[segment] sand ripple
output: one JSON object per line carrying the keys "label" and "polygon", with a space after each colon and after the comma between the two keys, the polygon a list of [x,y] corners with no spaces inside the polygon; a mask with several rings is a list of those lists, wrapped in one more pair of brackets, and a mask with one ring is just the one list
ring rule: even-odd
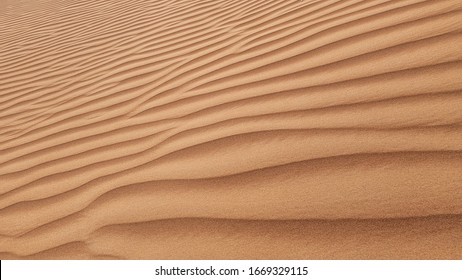
{"label": "sand ripple", "polygon": [[161,259],[254,258],[260,259],[335,258],[462,258],[462,2],[458,0],[353,0],[289,1],[275,0],[191,1],[150,0],[94,1],[83,0],[9,1],[0,2],[0,259],[97,258]]}

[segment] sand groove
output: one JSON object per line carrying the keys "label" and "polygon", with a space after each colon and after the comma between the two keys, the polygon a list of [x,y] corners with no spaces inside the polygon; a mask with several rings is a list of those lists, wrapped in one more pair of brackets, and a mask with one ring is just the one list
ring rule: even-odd
{"label": "sand groove", "polygon": [[0,2],[0,258],[87,258],[91,259],[122,258],[462,258],[462,40],[462,2],[457,0],[372,0],[264,1],[152,0],[92,1],[84,0],[8,1]]}

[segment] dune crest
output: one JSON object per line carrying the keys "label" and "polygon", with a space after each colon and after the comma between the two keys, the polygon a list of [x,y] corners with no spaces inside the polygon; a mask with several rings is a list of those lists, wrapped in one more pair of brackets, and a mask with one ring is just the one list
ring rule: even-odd
{"label": "dune crest", "polygon": [[462,2],[458,0],[409,0],[227,1],[151,0],[93,1],[84,0],[8,1],[0,2],[0,259],[229,259],[321,259],[408,258],[439,259],[462,258],[462,25]]}

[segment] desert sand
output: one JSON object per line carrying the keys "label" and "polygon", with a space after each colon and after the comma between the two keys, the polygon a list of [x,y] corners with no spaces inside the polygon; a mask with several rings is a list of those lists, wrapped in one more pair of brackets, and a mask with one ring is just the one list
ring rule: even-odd
{"label": "desert sand", "polygon": [[230,0],[38,0],[0,0],[0,259],[462,259],[462,0]]}

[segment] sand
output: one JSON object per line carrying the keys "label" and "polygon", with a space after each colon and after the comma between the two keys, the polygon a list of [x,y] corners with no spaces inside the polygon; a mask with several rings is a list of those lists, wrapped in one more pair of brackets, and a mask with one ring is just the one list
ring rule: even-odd
{"label": "sand", "polygon": [[0,9],[0,259],[461,259],[462,251],[462,1],[458,0],[249,0],[155,0],[90,1],[86,0],[1,0]]}

